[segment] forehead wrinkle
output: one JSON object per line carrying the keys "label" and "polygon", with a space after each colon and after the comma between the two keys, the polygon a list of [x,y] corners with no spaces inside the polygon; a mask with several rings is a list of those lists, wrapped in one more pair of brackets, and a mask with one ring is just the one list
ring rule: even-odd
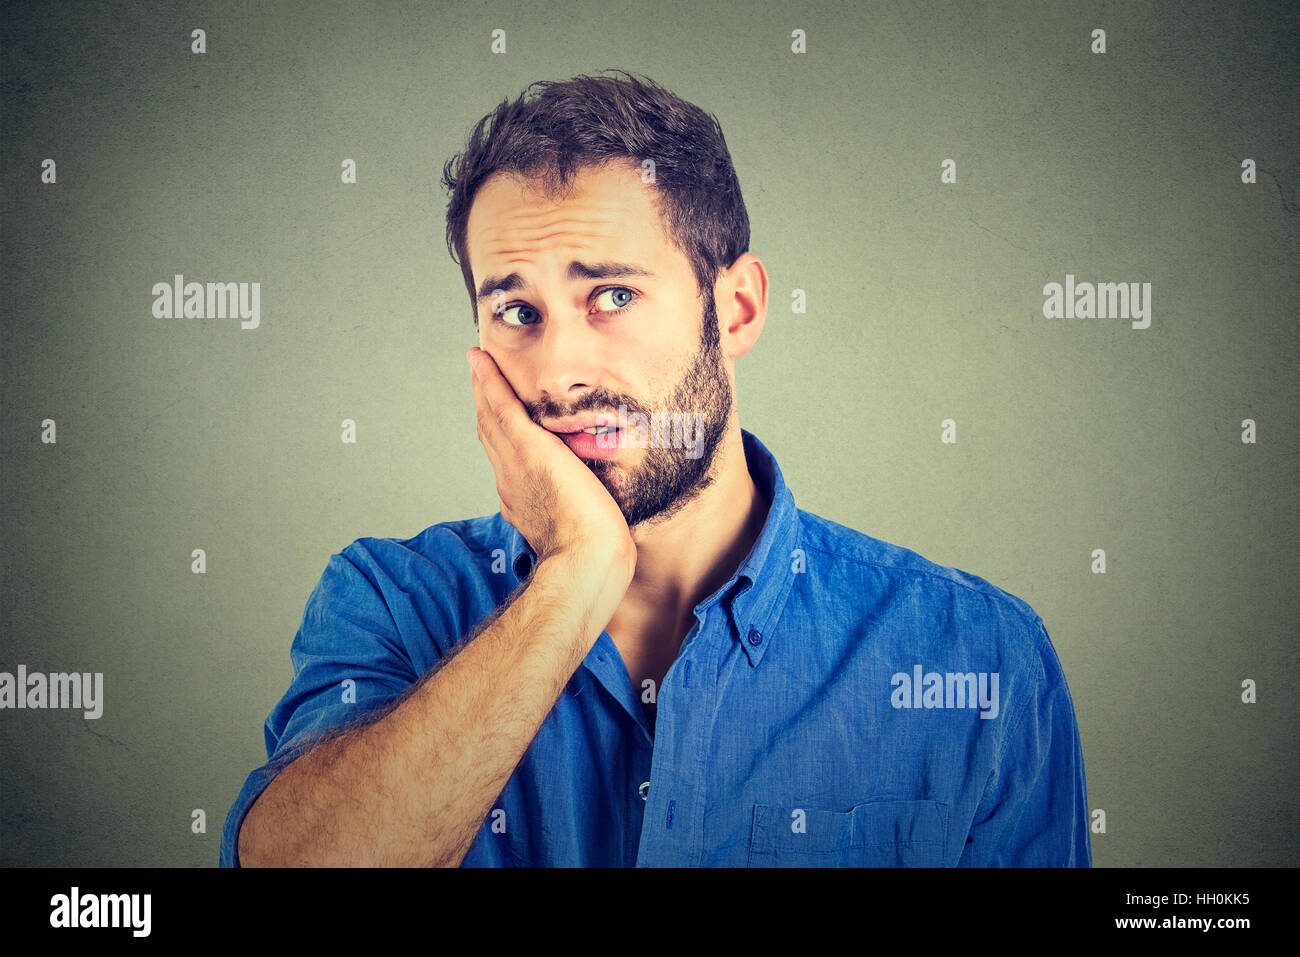
{"label": "forehead wrinkle", "polygon": [[602,236],[612,235],[618,231],[621,224],[614,219],[591,218],[555,220],[532,225],[509,222],[496,226],[485,227],[481,233],[483,244],[493,248],[507,242],[530,243],[543,242],[555,236],[570,233],[577,235]]}
{"label": "forehead wrinkle", "polygon": [[[504,243],[500,246],[490,247],[484,251],[487,257],[503,259],[507,264],[519,262],[530,262],[540,249],[535,245],[516,247]],[[597,247],[596,242],[586,242],[579,240],[571,239],[566,241],[559,241],[548,243],[544,248],[561,250],[566,249],[573,250],[575,254],[589,251]],[[626,257],[608,256],[604,258],[612,258],[617,259]]]}
{"label": "forehead wrinkle", "polygon": [[609,228],[569,228],[527,232],[522,234],[514,231],[500,233],[490,236],[484,237],[483,243],[486,251],[495,252],[504,248],[528,246],[554,241],[561,237],[574,237],[579,240],[590,239],[607,239],[617,234],[618,230],[611,224]]}
{"label": "forehead wrinkle", "polygon": [[552,203],[540,207],[516,206],[508,204],[503,214],[488,222],[476,222],[476,231],[488,242],[506,231],[527,236],[550,229],[578,226],[617,228],[636,208],[623,200],[614,199],[596,200],[592,199],[566,203]]}
{"label": "forehead wrinkle", "polygon": [[539,204],[528,204],[526,198],[521,197],[518,201],[510,204],[512,215],[518,220],[536,220],[557,214],[564,215],[597,215],[626,212],[629,208],[629,203],[622,199],[607,199],[585,198],[562,202],[551,202]]}
{"label": "forehead wrinkle", "polygon": [[481,268],[484,273],[497,274],[517,264],[528,264],[540,249],[560,247],[585,253],[595,247],[605,259],[638,259],[630,252],[616,252],[609,248],[611,240],[625,239],[629,237],[628,220],[649,214],[655,234],[662,236],[662,226],[656,206],[644,192],[634,198],[598,199],[581,198],[565,202],[551,200],[538,205],[533,191],[534,204],[515,209],[508,206],[511,201],[528,202],[528,192],[524,191],[516,197],[493,197],[497,214],[486,221],[476,215],[473,231],[485,262]]}
{"label": "forehead wrinkle", "polygon": [[[635,208],[625,200],[613,199],[587,199],[571,202],[540,205],[529,205],[524,197],[501,197],[494,203],[490,200],[484,205],[496,205],[504,215],[498,217],[497,229],[509,225],[525,228],[537,228],[548,222],[559,223],[571,221],[611,221],[621,216],[625,216]],[[491,223],[483,225],[487,228],[493,228]]]}
{"label": "forehead wrinkle", "polygon": [[[544,232],[539,230],[521,234],[515,231],[500,231],[484,239],[484,256],[490,259],[504,258],[511,262],[521,261],[521,257],[533,256],[541,249],[558,249],[588,250],[597,247],[609,253],[609,242],[621,233],[616,224],[610,223],[603,227],[556,229]],[[615,255],[615,259],[628,257]]]}

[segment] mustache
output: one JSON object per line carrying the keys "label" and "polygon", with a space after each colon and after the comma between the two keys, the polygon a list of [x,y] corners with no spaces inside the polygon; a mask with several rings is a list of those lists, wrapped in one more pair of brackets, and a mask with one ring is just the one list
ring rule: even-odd
{"label": "mustache", "polygon": [[540,426],[544,420],[550,420],[566,418],[585,412],[607,412],[614,414],[621,407],[626,409],[629,413],[638,412],[649,415],[651,410],[635,400],[625,396],[617,396],[607,393],[589,393],[568,409],[552,401],[546,400],[535,403],[524,403],[526,409],[533,422]]}

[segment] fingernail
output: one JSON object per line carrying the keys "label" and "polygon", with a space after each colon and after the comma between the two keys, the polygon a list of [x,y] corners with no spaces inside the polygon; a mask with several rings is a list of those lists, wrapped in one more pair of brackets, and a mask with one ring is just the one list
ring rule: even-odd
{"label": "fingernail", "polygon": [[477,373],[479,358],[476,351],[472,349],[467,354],[467,361],[472,372]]}

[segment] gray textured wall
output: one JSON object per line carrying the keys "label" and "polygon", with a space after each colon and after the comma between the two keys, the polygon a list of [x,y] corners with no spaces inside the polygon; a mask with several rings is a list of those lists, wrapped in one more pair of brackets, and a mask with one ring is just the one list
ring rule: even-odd
{"label": "gray textured wall", "polygon": [[[615,67],[644,73],[717,115],[729,140],[772,289],[765,335],[737,367],[741,423],[772,448],[801,507],[976,574],[1029,601],[1044,618],[1067,672],[1084,744],[1090,805],[1107,813],[1092,848],[1096,865],[1295,865],[1297,545],[1297,22],[1294,4],[827,3],[178,4],[5,7],[2,48],[3,307],[0,670],[103,672],[104,712],[0,710],[0,863],[215,866],[222,822],[247,773],[265,760],[261,723],[290,680],[288,646],[327,557],[361,535],[408,537],[433,523],[496,511],[492,472],[476,438],[464,353],[476,340],[459,271],[445,252],[439,170],[477,118],[531,82]],[[261,323],[154,319],[152,286],[180,274],[197,281],[261,282]],[[1076,280],[1152,283],[1151,323],[1043,317],[1044,284]],[[489,53],[492,29],[507,31],[507,54]],[[339,182],[345,158],[358,162],[357,185]],[[340,442],[342,419],[358,422],[357,444]],[[189,52],[193,28],[207,31],[207,53]],[[957,420],[957,444],[939,441],[943,419]],[[808,313],[791,313],[791,290],[807,291]],[[943,159],[957,161],[957,183],[940,183]],[[1258,703],[1242,703],[1242,680],[1258,682]],[[807,31],[807,53],[791,53],[793,29]],[[191,572],[192,549],[206,550],[206,574]],[[1106,29],[1106,53],[1089,52],[1096,27]],[[1242,160],[1258,164],[1258,183],[1242,183]],[[1242,443],[1242,420],[1257,422],[1257,442]],[[40,181],[47,157],[57,162],[57,183]],[[1092,550],[1106,550],[1106,574],[1092,571]],[[206,833],[192,833],[192,810],[206,811]],[[44,419],[56,421],[57,443],[41,441]]]}

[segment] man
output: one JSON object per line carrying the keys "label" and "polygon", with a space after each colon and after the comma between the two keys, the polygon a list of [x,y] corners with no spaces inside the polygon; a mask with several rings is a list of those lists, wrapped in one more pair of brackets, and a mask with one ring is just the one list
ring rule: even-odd
{"label": "man", "polygon": [[[361,538],[330,559],[293,643],[294,681],[265,724],[269,763],[251,774],[225,823],[222,864],[723,866],[1090,865],[1084,772],[1071,698],[1044,625],[1029,605],[982,580],[797,509],[772,453],[737,423],[733,363],[757,341],[766,316],[768,276],[749,248],[748,219],[722,132],[708,115],[652,83],[625,74],[542,84],[480,121],[465,151],[446,165],[449,247],[463,271],[481,344],[469,356],[479,436],[495,474],[499,514],[437,525],[408,540]],[[812,403],[807,411],[833,426],[835,411]]]}

